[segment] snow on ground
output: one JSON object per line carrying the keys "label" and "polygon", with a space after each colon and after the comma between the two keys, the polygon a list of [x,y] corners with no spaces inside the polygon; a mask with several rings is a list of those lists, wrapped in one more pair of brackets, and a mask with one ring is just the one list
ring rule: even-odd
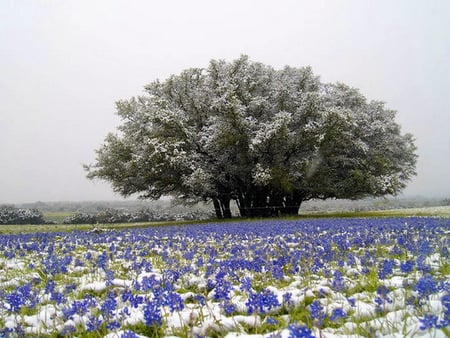
{"label": "snow on ground", "polygon": [[94,332],[106,337],[193,336],[256,337],[298,337],[303,336],[330,337],[445,337],[449,335],[450,297],[450,262],[448,258],[450,223],[448,219],[429,218],[381,219],[334,219],[302,221],[277,221],[179,226],[139,229],[127,229],[97,233],[84,232],[13,235],[0,235],[0,336],[18,335],[83,334]]}

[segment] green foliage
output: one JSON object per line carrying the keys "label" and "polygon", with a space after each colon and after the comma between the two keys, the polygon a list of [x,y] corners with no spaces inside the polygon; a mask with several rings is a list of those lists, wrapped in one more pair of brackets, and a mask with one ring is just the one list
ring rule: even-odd
{"label": "green foliage", "polygon": [[117,102],[117,112],[122,120],[118,134],[109,134],[97,153],[96,163],[85,167],[90,178],[99,178],[110,182],[115,190],[125,196],[139,194],[144,198],[156,199],[165,195],[172,195],[187,202],[213,200],[217,217],[231,217],[230,200],[237,202],[241,216],[296,215],[301,202],[314,198],[359,198],[369,196],[381,196],[399,193],[415,173],[416,149],[411,134],[401,135],[399,126],[395,121],[395,112],[387,109],[378,101],[369,102],[355,89],[342,84],[323,84],[309,67],[276,70],[269,66],[251,61],[245,56],[231,62],[212,60],[206,69],[191,68],[162,82],[156,81],[145,87],[146,95]]}
{"label": "green foliage", "polygon": [[13,206],[5,205],[0,205],[0,224],[44,224],[46,223],[41,212],[36,209],[27,209],[17,208]]}

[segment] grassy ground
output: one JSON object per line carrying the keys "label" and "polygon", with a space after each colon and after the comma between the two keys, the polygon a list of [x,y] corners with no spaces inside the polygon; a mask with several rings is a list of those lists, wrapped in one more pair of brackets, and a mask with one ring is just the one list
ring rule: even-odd
{"label": "grassy ground", "polygon": [[45,220],[58,223],[59,224],[63,223],[64,219],[75,214],[75,212],[57,211],[47,211],[42,213]]}
{"label": "grassy ground", "polygon": [[[87,224],[76,225],[66,224],[61,224],[63,219],[71,213],[54,212],[56,213],[48,213],[44,214],[44,219],[59,222],[58,224],[38,225],[0,225],[0,234],[28,233],[35,232],[46,232],[55,231],[59,232],[79,230],[93,230],[97,228],[106,229],[117,229],[131,227],[142,227],[168,225],[178,225],[198,223],[200,221],[182,221],[160,222],[133,223],[113,224],[103,224],[99,225]],[[362,212],[358,211],[353,212],[349,211],[343,212],[305,211],[299,213],[299,218],[326,218],[359,217],[407,217],[411,216],[438,217],[450,218],[450,206],[441,206],[439,207],[432,207],[388,210],[366,211]],[[235,218],[236,221],[240,221],[243,219]],[[200,223],[205,223],[205,220]]]}
{"label": "grassy ground", "polygon": [[353,211],[340,212],[308,211],[300,212],[300,217],[400,217],[419,216],[450,217],[450,206],[439,206],[435,207],[412,208],[400,209],[383,210],[363,211],[359,211],[351,212]]}

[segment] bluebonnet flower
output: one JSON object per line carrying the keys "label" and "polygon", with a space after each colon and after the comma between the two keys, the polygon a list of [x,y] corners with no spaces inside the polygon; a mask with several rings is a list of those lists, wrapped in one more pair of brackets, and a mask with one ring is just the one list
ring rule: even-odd
{"label": "bluebonnet flower", "polygon": [[152,276],[145,276],[143,277],[140,285],[140,289],[143,291],[145,291],[152,290],[155,286],[159,285],[159,281],[156,279],[155,275],[150,275]]}
{"label": "bluebonnet flower", "polygon": [[434,249],[432,245],[427,241],[421,241],[419,251],[420,251],[420,255],[427,256],[432,255],[430,254],[434,253]]}
{"label": "bluebonnet flower", "polygon": [[198,302],[201,306],[205,306],[206,304],[206,299],[203,295],[197,294],[194,296],[194,300]]}
{"label": "bluebonnet flower", "polygon": [[240,289],[243,291],[250,292],[252,288],[252,279],[249,277],[247,276],[242,279]]}
{"label": "bluebonnet flower", "polygon": [[426,256],[419,256],[416,260],[417,270],[418,270],[425,274],[425,273],[429,273],[431,272],[431,268],[426,262]]}
{"label": "bluebonnet flower", "polygon": [[72,292],[76,289],[77,286],[76,283],[71,283],[66,285],[65,284],[64,293],[67,294],[68,294]]}
{"label": "bluebonnet flower", "polygon": [[356,302],[354,298],[347,298],[347,300],[349,303],[351,307],[355,307],[356,306]]}
{"label": "bluebonnet flower", "polygon": [[323,310],[324,310],[319,301],[317,300],[316,300],[309,305],[309,308],[310,314],[312,318],[317,324],[318,327],[322,326],[323,322],[323,321],[326,317],[326,315]]}
{"label": "bluebonnet flower", "polygon": [[71,305],[70,307],[66,307],[62,309],[63,314],[66,319],[73,319],[73,315],[77,314],[81,316],[87,313],[88,311],[88,307],[90,306],[90,302],[87,298],[82,300],[74,300]]}
{"label": "bluebonnet flower", "polygon": [[149,301],[145,304],[144,309],[144,319],[147,326],[153,326],[157,325],[158,326],[162,324],[162,319],[161,312],[156,302]]}
{"label": "bluebonnet flower", "polygon": [[103,303],[102,302],[101,309],[102,313],[107,316],[113,316],[117,306],[117,301],[116,301],[114,293],[110,293],[112,292],[108,293],[107,297]]}
{"label": "bluebonnet flower", "polygon": [[330,320],[334,321],[346,318],[347,317],[347,313],[341,308],[335,308],[332,312],[331,317],[330,315]]}
{"label": "bluebonnet flower", "polygon": [[48,280],[46,284],[44,292],[47,294],[51,294],[54,290],[55,288],[55,284],[54,280]]}
{"label": "bluebonnet flower", "polygon": [[401,248],[399,246],[395,245],[390,252],[391,255],[401,255],[403,252]]}
{"label": "bluebonnet flower", "polygon": [[61,335],[64,336],[71,336],[69,335],[76,332],[76,329],[74,325],[65,325],[62,331],[61,330]]}
{"label": "bluebonnet flower", "polygon": [[414,287],[414,290],[418,292],[420,298],[421,297],[427,297],[432,294],[437,292],[438,290],[438,283],[434,280],[432,276],[427,274],[419,279]]}
{"label": "bluebonnet flower", "polygon": [[131,314],[131,313],[128,307],[126,305],[125,307],[121,309],[121,313],[127,315],[125,316],[130,316]]}
{"label": "bluebonnet flower", "polygon": [[141,285],[138,280],[133,279],[132,282],[132,288],[136,291],[140,291],[141,289]]}
{"label": "bluebonnet flower", "polygon": [[420,329],[423,330],[424,330],[437,327],[438,325],[438,318],[436,315],[430,314],[425,314],[423,318],[419,318],[419,320],[421,323]]}
{"label": "bluebonnet flower", "polygon": [[333,290],[340,292],[344,291],[346,289],[345,284],[342,273],[342,272],[338,270],[336,271],[335,271],[333,275],[332,286]]}
{"label": "bluebonnet flower", "polygon": [[413,271],[415,265],[414,261],[410,260],[406,260],[408,261],[402,262],[401,261],[400,266],[401,272],[405,273],[409,273]]}
{"label": "bluebonnet flower", "polygon": [[53,291],[50,295],[50,300],[55,301],[58,305],[62,304],[66,302],[66,299],[64,294],[60,292],[58,292]]}
{"label": "bluebonnet flower", "polygon": [[280,322],[276,319],[272,317],[267,317],[266,319],[266,323],[270,325],[278,325],[279,323]]}
{"label": "bluebonnet flower", "polygon": [[282,280],[284,277],[284,272],[281,266],[275,265],[274,265],[271,271],[274,278],[278,280]]}
{"label": "bluebonnet flower", "polygon": [[292,297],[292,293],[291,292],[287,292],[283,294],[283,304],[288,307],[293,305]]}
{"label": "bluebonnet flower", "polygon": [[389,301],[387,302],[392,302],[388,295],[391,291],[389,288],[384,285],[381,285],[377,287],[377,291],[376,291],[379,296],[384,300]]}
{"label": "bluebonnet flower", "polygon": [[236,312],[236,306],[234,304],[227,300],[228,301],[225,301],[221,304],[223,308],[226,315],[231,315]]}
{"label": "bluebonnet flower", "polygon": [[223,299],[226,300],[230,298],[229,294],[233,287],[231,283],[227,280],[223,278],[217,279],[214,288],[214,298],[215,300],[219,300]]}
{"label": "bluebonnet flower", "polygon": [[263,289],[260,293],[250,293],[249,297],[246,303],[247,309],[248,314],[257,313],[263,314],[269,311],[273,308],[281,305],[278,300],[275,294],[271,291],[267,289]]}
{"label": "bluebonnet flower", "polygon": [[121,338],[138,338],[139,336],[137,334],[130,330],[128,330],[124,331],[121,335]]}
{"label": "bluebonnet flower", "polygon": [[121,297],[122,301],[125,302],[129,300],[133,295],[132,291],[128,289],[126,289],[122,292]]}
{"label": "bluebonnet flower", "polygon": [[119,322],[115,320],[113,320],[109,321],[106,325],[106,328],[111,331],[116,329],[120,328],[121,324]]}
{"label": "bluebonnet flower", "polygon": [[115,272],[112,270],[107,270],[106,273],[106,280],[105,284],[106,286],[110,286],[114,283],[113,282],[115,276]]}
{"label": "bluebonnet flower", "polygon": [[441,297],[441,301],[442,305],[446,308],[447,314],[449,310],[450,312],[450,293],[447,293]]}
{"label": "bluebonnet flower", "polygon": [[391,259],[384,259],[380,267],[379,266],[378,276],[380,279],[384,279],[388,277],[393,273],[393,269],[395,266],[395,261]]}
{"label": "bluebonnet flower", "polygon": [[202,257],[198,257],[200,258],[197,258],[196,266],[200,268],[201,267],[203,267],[204,263],[204,259]]}
{"label": "bluebonnet flower", "polygon": [[380,313],[382,313],[385,309],[385,305],[388,303],[392,303],[392,299],[387,295],[390,293],[390,289],[383,285],[382,285],[377,288],[377,294],[378,296],[373,300],[376,304],[376,311]]}
{"label": "bluebonnet flower", "polygon": [[8,303],[10,307],[10,311],[15,312],[19,312],[22,307],[25,303],[25,297],[19,292],[12,291],[6,298],[6,302]]}
{"label": "bluebonnet flower", "polygon": [[103,252],[97,257],[96,264],[98,267],[103,269],[106,270],[109,259],[107,254],[105,253],[107,252]]}
{"label": "bluebonnet flower", "polygon": [[309,328],[303,325],[296,324],[292,324],[288,326],[289,334],[288,338],[313,338],[315,337],[312,332]]}
{"label": "bluebonnet flower", "polygon": [[141,295],[131,295],[129,298],[129,300],[133,308],[138,308],[140,304],[142,304],[144,301],[144,297]]}
{"label": "bluebonnet flower", "polygon": [[95,316],[91,315],[90,317],[89,315],[89,319],[86,324],[86,328],[87,332],[92,332],[99,331],[103,323],[101,319]]}
{"label": "bluebonnet flower", "polygon": [[45,274],[49,275],[53,275],[53,276],[59,273],[67,273],[67,267],[70,263],[72,258],[71,256],[65,256],[60,259],[56,256],[52,254],[49,254],[43,261],[43,270]]}
{"label": "bluebonnet flower", "polygon": [[87,252],[84,256],[85,259],[89,261],[92,259],[92,253],[91,252]]}
{"label": "bluebonnet flower", "polygon": [[164,294],[163,303],[163,305],[168,305],[170,309],[171,312],[183,310],[184,306],[183,300],[179,294],[175,292],[170,291]]}

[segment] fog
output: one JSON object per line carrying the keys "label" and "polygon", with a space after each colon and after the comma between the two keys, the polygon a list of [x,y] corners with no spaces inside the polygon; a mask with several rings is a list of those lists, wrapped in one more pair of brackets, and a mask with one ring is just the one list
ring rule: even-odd
{"label": "fog", "polygon": [[62,1],[40,0],[29,1],[1,0],[0,9],[0,203],[68,200],[75,201],[120,199],[107,183],[87,180],[82,165],[92,163],[97,149],[108,132],[113,132],[120,121],[115,114],[115,101],[142,94],[144,85],[158,79],[164,79],[188,67],[207,67],[210,58],[232,60],[244,54],[257,61],[279,68],[288,65],[295,67],[309,66],[325,82],[342,82],[359,89],[367,98],[385,101],[388,107],[397,111],[397,119],[403,131],[415,134],[419,157],[417,169],[418,174],[404,191],[403,196],[450,197],[450,97],[450,2],[446,0],[424,1],[366,1],[362,0],[326,1],[170,1],[66,0]]}

